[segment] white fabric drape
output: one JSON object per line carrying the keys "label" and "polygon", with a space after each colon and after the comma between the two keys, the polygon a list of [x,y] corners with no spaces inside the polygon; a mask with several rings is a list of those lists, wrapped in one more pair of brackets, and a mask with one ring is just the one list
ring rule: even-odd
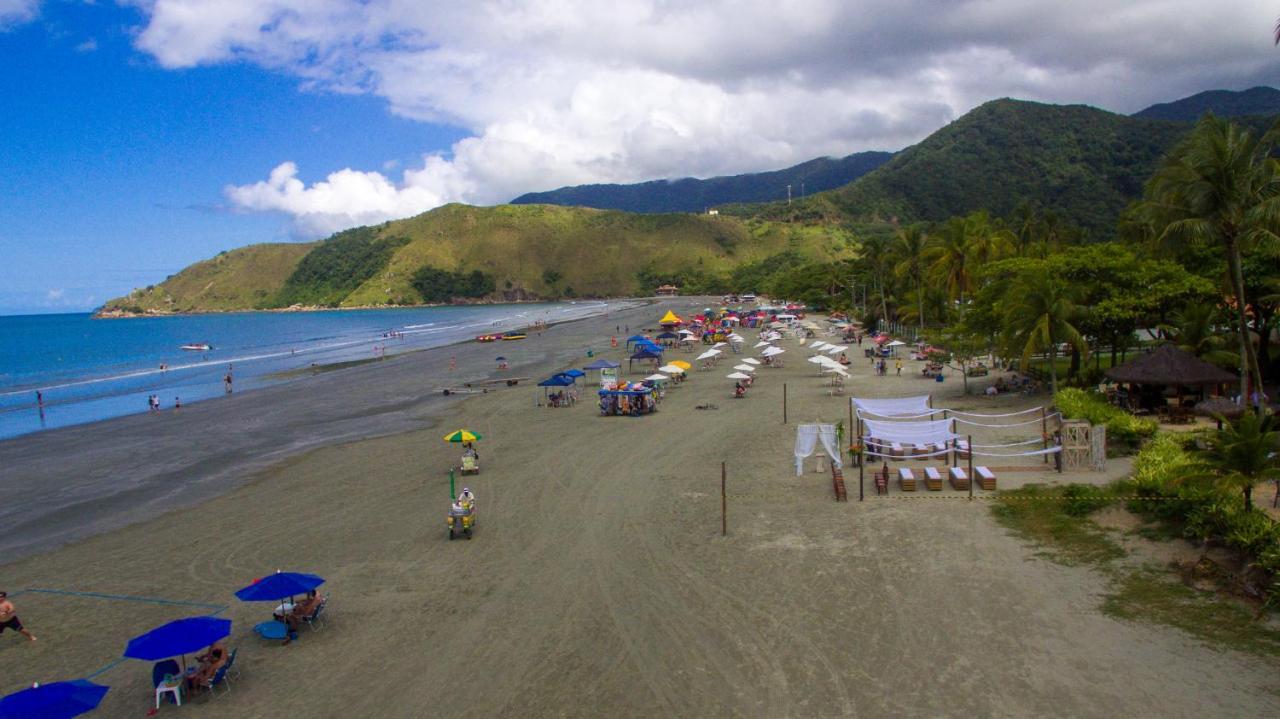
{"label": "white fabric drape", "polygon": [[930,395],[886,399],[873,399],[851,398],[856,408],[861,412],[886,417],[906,415],[927,415],[934,411],[930,406]]}
{"label": "white fabric drape", "polygon": [[819,443],[830,458],[834,467],[842,467],[839,448],[834,425],[828,424],[806,424],[798,426],[795,446],[796,472],[797,476],[803,476],[803,460],[812,455]]}
{"label": "white fabric drape", "polygon": [[867,437],[873,437],[884,443],[898,442],[915,444],[924,443],[930,444],[943,443],[961,437],[951,430],[951,420],[919,421],[882,421],[863,419],[863,434]]}

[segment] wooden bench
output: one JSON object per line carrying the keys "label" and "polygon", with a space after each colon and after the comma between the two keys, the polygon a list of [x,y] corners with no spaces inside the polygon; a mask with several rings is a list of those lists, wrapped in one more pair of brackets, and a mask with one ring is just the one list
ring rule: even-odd
{"label": "wooden bench", "polygon": [[832,473],[833,488],[836,501],[847,501],[847,496],[845,484],[841,468],[832,466]]}
{"label": "wooden bench", "polygon": [[926,488],[931,491],[941,491],[943,487],[943,480],[941,475],[937,468],[928,466],[925,470],[925,480]]}
{"label": "wooden bench", "polygon": [[984,490],[991,491],[996,491],[997,479],[994,473],[986,466],[976,466],[974,469],[979,486]]}
{"label": "wooden bench", "polygon": [[912,492],[916,491],[916,481],[911,469],[903,467],[898,469],[900,485],[903,492]]}
{"label": "wooden bench", "polygon": [[900,459],[904,457],[905,451],[902,444],[898,442],[892,442],[889,453],[892,459]]}
{"label": "wooden bench", "polygon": [[969,442],[966,440],[956,440],[956,456],[960,459],[968,459],[970,454]]}
{"label": "wooden bench", "polygon": [[916,460],[928,460],[931,452],[931,446],[927,443],[916,443],[913,448],[913,455]]}
{"label": "wooden bench", "polygon": [[953,467],[949,469],[949,476],[952,487],[957,490],[968,490],[970,486],[970,481],[964,469],[959,467]]}

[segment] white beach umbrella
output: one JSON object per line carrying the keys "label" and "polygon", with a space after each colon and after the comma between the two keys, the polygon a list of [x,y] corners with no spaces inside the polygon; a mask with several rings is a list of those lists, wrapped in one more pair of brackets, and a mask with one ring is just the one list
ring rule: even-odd
{"label": "white beach umbrella", "polygon": [[667,365],[659,368],[659,372],[664,372],[670,374],[684,374],[684,369],[678,366],[674,365]]}
{"label": "white beach umbrella", "polygon": [[760,341],[754,345],[754,348],[769,347],[770,343],[766,341]]}
{"label": "white beach umbrella", "polygon": [[705,352],[699,355],[696,359],[699,360],[709,359],[718,356],[722,351],[713,349]]}
{"label": "white beach umbrella", "polygon": [[740,372],[735,372],[728,375],[727,374],[727,378],[732,379],[738,380],[747,379],[751,379],[750,375]]}
{"label": "white beach umbrella", "polygon": [[823,356],[819,355],[810,356],[806,361],[817,364],[825,364],[824,360],[828,359]]}
{"label": "white beach umbrella", "polygon": [[752,365],[742,364],[734,366],[734,369],[749,373],[757,371],[756,367]]}
{"label": "white beach umbrella", "polygon": [[842,376],[849,376],[849,374],[844,368],[839,366],[833,367],[827,367],[823,369],[823,372],[838,374]]}
{"label": "white beach umbrella", "polygon": [[828,354],[835,354],[846,351],[849,347],[846,345],[832,345],[829,349],[825,350]]}
{"label": "white beach umbrella", "polygon": [[814,343],[810,345],[810,350],[820,351],[824,351],[832,345],[824,341],[820,341]]}
{"label": "white beach umbrella", "polygon": [[661,374],[654,374],[645,378],[646,381],[668,381],[670,378],[665,375]]}
{"label": "white beach umbrella", "polygon": [[753,358],[743,358],[743,362],[748,364],[757,365],[761,364],[760,360]]}
{"label": "white beach umbrella", "polygon": [[762,351],[762,356],[769,357],[775,356],[779,354],[784,353],[786,350],[776,347],[770,347]]}
{"label": "white beach umbrella", "polygon": [[696,334],[691,330],[687,329],[682,329],[677,333],[692,336]]}
{"label": "white beach umbrella", "polygon": [[906,343],[902,341],[898,340],[894,340],[890,342],[885,346],[891,347],[902,346],[906,345]]}
{"label": "white beach umbrella", "polygon": [[717,348],[725,346],[727,346],[727,342],[716,342],[713,346],[713,348]]}

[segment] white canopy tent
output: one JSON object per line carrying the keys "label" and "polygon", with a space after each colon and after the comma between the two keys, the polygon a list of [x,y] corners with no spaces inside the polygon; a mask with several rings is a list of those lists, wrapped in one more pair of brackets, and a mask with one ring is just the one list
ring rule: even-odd
{"label": "white canopy tent", "polygon": [[887,399],[876,399],[850,398],[859,414],[883,417],[908,416],[927,416],[936,411],[931,407],[931,395],[916,396]]}
{"label": "white canopy tent", "polygon": [[803,460],[812,455],[820,442],[824,452],[831,458],[832,466],[837,467],[842,467],[834,425],[828,424],[802,424],[797,427],[797,434],[794,452],[796,461],[796,472],[798,477],[803,474]]}

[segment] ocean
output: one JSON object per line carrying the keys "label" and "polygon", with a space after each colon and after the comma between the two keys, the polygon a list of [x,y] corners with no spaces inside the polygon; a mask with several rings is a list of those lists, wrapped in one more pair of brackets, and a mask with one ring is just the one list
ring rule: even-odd
{"label": "ocean", "polygon": [[[585,301],[572,303],[462,306],[280,313],[258,312],[94,320],[90,314],[0,316],[0,439],[148,410],[148,397],[158,395],[163,409],[223,396],[225,375],[231,373],[234,392],[290,380],[288,372],[319,365],[362,360],[455,343],[481,334],[522,328],[540,320],[550,323],[594,315],[628,303]],[[208,351],[183,351],[182,344],[211,344]],[[495,356],[500,355],[502,343],[494,344]],[[39,391],[44,408],[36,400]]]}

